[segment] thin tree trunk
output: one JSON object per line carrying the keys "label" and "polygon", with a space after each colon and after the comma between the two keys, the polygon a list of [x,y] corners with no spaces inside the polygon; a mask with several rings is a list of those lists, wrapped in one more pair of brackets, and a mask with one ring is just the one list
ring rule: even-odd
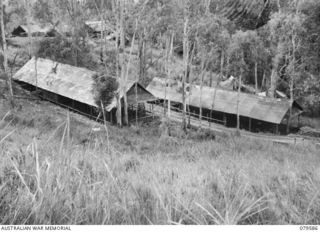
{"label": "thin tree trunk", "polygon": [[[173,32],[170,37],[168,37],[166,44],[166,71],[167,75],[165,77],[165,105],[166,103],[167,100],[167,107],[165,106],[165,117],[167,117],[169,121],[170,120],[170,116],[171,112],[170,113],[171,108],[171,104],[170,99],[167,99],[167,88],[168,80],[170,80],[171,76],[171,69],[170,62],[172,57],[173,47],[173,41],[174,37]],[[166,107],[168,112],[166,115]]]}
{"label": "thin tree trunk", "polygon": [[241,86],[242,84],[242,74],[241,72],[239,79],[238,88],[237,103],[237,131],[239,135],[240,133],[240,107],[239,109],[240,101]]}
{"label": "thin tree trunk", "polygon": [[278,78],[277,70],[274,67],[271,74],[270,86],[270,90],[268,90],[268,96],[272,98],[276,97],[275,96],[276,87]]}
{"label": "thin tree trunk", "polygon": [[140,79],[144,80],[144,79],[145,73],[144,75],[145,67],[145,60],[144,56],[145,54],[144,50],[145,46],[144,32],[141,32],[139,38],[139,75]]}
{"label": "thin tree trunk", "polygon": [[118,81],[119,87],[116,95],[117,105],[116,115],[117,121],[118,126],[122,127],[122,109],[121,98],[122,86],[122,82],[120,74],[119,75],[120,59],[119,43],[120,35],[120,27],[119,6],[119,2],[117,1],[112,1],[113,5],[114,14],[116,19],[116,76]]}
{"label": "thin tree trunk", "polygon": [[[279,78],[278,75],[278,70],[279,64],[281,60],[282,56],[283,57],[281,53],[278,53],[273,59],[273,64],[271,76],[270,83],[270,94],[268,90],[268,96],[273,98],[275,97],[275,93],[277,86],[277,82]],[[279,42],[277,46],[277,51],[281,52],[280,51],[282,50],[281,46],[282,46]]]}
{"label": "thin tree trunk", "polygon": [[266,82],[265,84],[266,80],[266,77],[265,70],[263,70],[263,77],[261,85],[261,87],[262,91],[265,87],[266,89]]}
{"label": "thin tree trunk", "polygon": [[185,86],[186,80],[188,73],[189,49],[188,34],[188,30],[189,18],[186,14],[188,14],[187,10],[185,9],[185,21],[184,25],[183,44],[183,49],[184,67],[184,73],[182,79],[182,93],[183,111],[183,119],[182,124],[184,132],[185,131],[187,130],[186,117],[186,97]]}
{"label": "thin tree trunk", "polygon": [[32,37],[30,23],[31,19],[30,21],[31,16],[30,13],[30,9],[29,4],[31,3],[27,0],[25,0],[25,5],[27,12],[27,27],[28,33],[27,33],[29,45],[28,48],[29,58],[33,57],[32,56]]}
{"label": "thin tree trunk", "polygon": [[220,68],[220,74],[222,80],[224,73],[224,65],[225,53],[223,49],[221,52]]}
{"label": "thin tree trunk", "polygon": [[125,11],[125,4],[124,0],[120,0],[120,45],[120,49],[122,54],[121,59],[121,65],[120,63],[121,69],[121,77],[123,82],[123,88],[124,108],[124,124],[127,125],[129,124],[128,115],[128,110],[127,91],[127,83],[125,79],[125,54],[125,27],[124,23]]}
{"label": "thin tree trunk", "polygon": [[104,19],[103,15],[104,1],[101,1],[100,7],[100,11],[98,8],[96,2],[95,3],[97,10],[99,13],[101,22],[102,26],[101,24],[102,29],[100,35],[100,61],[103,62],[104,62],[104,36],[105,38],[104,32],[106,28],[105,20]]}
{"label": "thin tree trunk", "polygon": [[241,58],[242,61],[239,80],[238,87],[237,104],[237,133],[240,137],[240,98],[242,82],[243,70],[243,65],[245,65],[244,56],[243,52],[242,51]]}
{"label": "thin tree trunk", "polygon": [[0,21],[1,39],[2,44],[3,62],[3,67],[5,75],[7,78],[7,86],[8,84],[10,98],[9,99],[12,107],[14,105],[13,98],[13,93],[11,76],[8,73],[8,65],[7,50],[7,46],[5,34],[4,20],[4,5],[3,0],[0,0],[0,17],[1,23]]}
{"label": "thin tree trunk", "polygon": [[292,38],[292,45],[293,49],[292,54],[292,68],[290,78],[290,109],[289,113],[290,113],[287,125],[287,133],[291,132],[290,131],[290,126],[292,118],[292,114],[293,114],[292,108],[294,100],[294,78],[296,74],[295,71],[295,62],[296,62],[295,58],[296,48],[296,44],[295,40],[296,36],[294,35]]}
{"label": "thin tree trunk", "polygon": [[257,95],[258,91],[258,64],[259,63],[255,62],[255,92]]}
{"label": "thin tree trunk", "polygon": [[[135,42],[135,39],[138,25],[138,21],[136,21],[136,25],[134,33],[131,44],[130,52],[129,56],[129,60],[127,66],[125,78],[125,83],[129,82],[128,81],[129,71],[131,64],[132,55]],[[136,125],[138,125],[138,110],[139,106],[138,101],[138,87],[139,77],[138,75],[135,81],[135,99],[137,106],[136,110],[135,114],[136,112],[135,118],[136,116]]]}
{"label": "thin tree trunk", "polygon": [[200,110],[199,114],[200,128],[202,127],[202,118],[203,114],[202,101],[203,83],[204,81],[205,69],[205,65],[204,56],[202,59],[202,69],[201,76],[200,91]]}

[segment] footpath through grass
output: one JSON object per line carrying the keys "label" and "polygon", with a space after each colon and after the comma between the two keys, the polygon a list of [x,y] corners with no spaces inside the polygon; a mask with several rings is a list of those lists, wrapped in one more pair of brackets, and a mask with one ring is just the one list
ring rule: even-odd
{"label": "footpath through grass", "polygon": [[21,100],[14,112],[10,112],[6,103],[1,99],[0,104],[0,224],[7,224],[320,224],[320,151],[312,143],[295,146],[284,146],[242,138],[218,137],[214,140],[198,136],[195,132],[187,138],[175,129],[174,138],[163,135],[163,127],[156,122],[141,126],[121,129],[108,125],[106,130],[101,124],[97,124],[83,117],[70,113],[69,119],[66,111],[49,103],[41,102],[37,103]]}

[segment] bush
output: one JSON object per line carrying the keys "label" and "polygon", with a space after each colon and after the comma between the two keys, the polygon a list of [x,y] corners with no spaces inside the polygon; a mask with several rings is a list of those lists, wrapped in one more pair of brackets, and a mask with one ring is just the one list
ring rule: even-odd
{"label": "bush", "polygon": [[101,101],[104,107],[105,107],[109,105],[112,101],[115,95],[118,88],[118,83],[116,79],[112,77],[104,75],[98,75],[98,74],[93,76],[94,82],[93,91],[95,102],[98,106],[101,106]]}
{"label": "bush", "polygon": [[81,67],[87,68],[93,70],[98,67],[98,62],[95,62],[93,57],[91,54],[91,49],[84,39],[79,43],[76,46],[70,39],[61,37],[62,36],[58,36],[53,38],[46,38],[41,41],[38,48],[37,53],[36,53],[38,57],[50,59],[58,62],[76,66]]}

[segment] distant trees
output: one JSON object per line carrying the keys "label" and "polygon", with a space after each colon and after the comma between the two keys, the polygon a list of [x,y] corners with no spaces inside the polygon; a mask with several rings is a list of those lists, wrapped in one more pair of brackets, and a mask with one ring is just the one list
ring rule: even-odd
{"label": "distant trees", "polygon": [[[197,0],[193,1],[171,0],[142,0],[138,1],[130,0],[102,0],[88,1],[66,0],[37,0],[30,11],[31,17],[30,21],[38,21],[56,26],[68,23],[72,36],[70,41],[63,36],[56,40],[42,42],[39,52],[39,56],[53,58],[77,66],[89,67],[93,65],[90,59],[94,55],[84,25],[85,20],[101,20],[113,30],[117,40],[114,45],[114,49],[106,49],[106,43],[101,36],[101,61],[98,69],[112,69],[113,76],[117,77],[123,97],[127,75],[129,68],[128,55],[124,50],[127,45],[126,40],[132,40],[135,33],[134,53],[138,79],[146,83],[153,77],[154,73],[173,78],[179,76],[184,85],[195,82],[210,86],[231,75],[238,77],[242,74],[244,84],[252,85],[255,93],[265,90],[271,98],[276,90],[280,90],[286,93],[290,99],[301,98],[310,109],[310,113],[318,113],[312,110],[318,103],[320,99],[319,89],[320,81],[319,51],[320,47],[320,22],[319,18],[320,2],[316,0],[301,1],[291,0],[280,1],[276,0],[237,0],[233,1],[213,0]],[[13,21],[8,19],[20,17],[18,21],[26,21],[28,14],[21,9],[25,8],[24,4],[16,0],[9,2],[10,14],[4,15],[4,22]],[[158,62],[153,54],[154,50],[165,58]],[[171,69],[174,62],[182,66],[175,70]],[[187,111],[185,103],[182,110]],[[172,52],[168,60],[169,49]]]}
{"label": "distant trees", "polygon": [[[57,37],[43,39],[39,44],[36,53],[37,57],[45,58],[72,65],[74,65],[74,53],[75,47],[70,39],[59,36],[55,36]],[[98,64],[92,55],[90,46],[84,41],[81,42],[77,48],[77,66],[87,68],[93,70],[98,69]]]}

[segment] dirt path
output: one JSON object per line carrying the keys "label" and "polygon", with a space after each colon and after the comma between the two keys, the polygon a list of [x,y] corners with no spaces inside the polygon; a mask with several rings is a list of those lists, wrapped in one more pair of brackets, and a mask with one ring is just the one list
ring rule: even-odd
{"label": "dirt path", "polygon": [[[248,131],[242,130],[241,131],[241,136],[243,136],[252,139],[257,139],[262,140],[269,141],[282,144],[300,144],[309,140],[305,138],[296,136],[285,136],[273,135],[254,133]],[[230,134],[234,134],[236,133],[236,129],[232,128],[228,128],[222,125],[221,125],[204,120],[200,120],[194,117],[190,117],[190,125],[193,127],[199,128],[201,126],[202,128],[210,130],[219,133]],[[182,120],[182,113],[177,112],[175,111],[171,111],[170,114],[170,119],[176,122],[181,122]],[[153,110],[155,115],[159,116],[163,116],[164,112],[164,108],[160,106],[154,105],[153,106]],[[152,108],[151,104],[147,104],[147,109],[148,109]]]}

